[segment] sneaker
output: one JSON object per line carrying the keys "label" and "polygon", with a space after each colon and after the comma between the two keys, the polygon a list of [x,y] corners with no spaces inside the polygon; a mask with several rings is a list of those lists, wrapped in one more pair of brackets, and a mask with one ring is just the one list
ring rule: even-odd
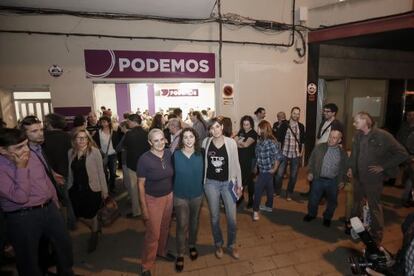
{"label": "sneaker", "polygon": [[280,196],[280,194],[278,193],[274,193],[274,197],[277,198],[281,197]]}
{"label": "sneaker", "polygon": [[312,221],[312,220],[316,218],[314,216],[310,216],[308,213],[303,219],[303,221],[308,222]]}
{"label": "sneaker", "polygon": [[270,207],[268,207],[264,205],[260,205],[259,208],[261,211],[270,212],[272,212],[273,209]]}
{"label": "sneaker", "polygon": [[233,258],[238,260],[240,257],[239,253],[237,248],[232,248],[230,252],[230,256],[233,257]]}
{"label": "sneaker", "polygon": [[290,195],[289,194],[286,198],[287,201],[292,201],[292,199]]}
{"label": "sneaker", "polygon": [[259,212],[255,212],[254,210],[253,215],[253,221],[258,221],[260,219],[259,214]]}
{"label": "sneaker", "polygon": [[222,247],[218,247],[215,252],[215,254],[216,258],[220,259],[222,258],[224,253]]}

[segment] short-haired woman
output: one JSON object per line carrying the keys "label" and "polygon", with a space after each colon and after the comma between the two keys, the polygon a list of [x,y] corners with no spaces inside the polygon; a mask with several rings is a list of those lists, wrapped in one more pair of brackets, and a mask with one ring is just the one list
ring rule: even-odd
{"label": "short-haired woman", "polygon": [[212,118],[209,129],[211,136],[205,139],[202,146],[205,150],[205,166],[204,179],[205,183],[204,188],[209,206],[211,218],[211,224],[214,241],[216,248],[215,254],[217,258],[222,258],[223,254],[223,246],[224,242],[220,225],[220,198],[222,198],[224,203],[227,220],[227,232],[228,238],[227,243],[227,247],[231,256],[236,259],[239,259],[239,254],[236,245],[236,235],[237,231],[236,224],[236,202],[242,193],[242,182],[241,173],[236,142],[232,139],[223,135],[223,121],[217,118]]}
{"label": "short-haired woman", "polygon": [[[273,176],[277,169],[283,157],[280,151],[280,148],[275,137],[273,136],[271,124],[267,120],[263,120],[258,124],[259,140],[256,146],[255,152],[256,154],[256,162],[259,173],[256,179],[253,208],[253,220],[255,221],[259,220],[259,209],[268,212],[272,212],[273,208]],[[267,196],[267,200],[265,205],[260,205],[261,197],[264,190],[266,190]]]}
{"label": "short-haired woman", "polygon": [[88,246],[88,252],[93,252],[96,248],[98,240],[98,233],[100,229],[97,217],[97,213],[102,204],[102,200],[106,198],[108,194],[107,185],[103,168],[101,153],[96,147],[94,142],[86,129],[79,129],[74,132],[72,140],[72,148],[68,152],[69,165],[68,170],[68,184],[69,196],[71,200],[74,212],[76,217],[80,217],[85,219],[85,223],[91,228],[91,234]]}
{"label": "short-haired woman", "polygon": [[177,257],[175,266],[176,272],[181,272],[184,267],[184,257],[186,238],[188,236],[189,255],[191,260],[195,260],[198,256],[198,252],[196,248],[196,244],[200,209],[202,201],[203,187],[203,158],[197,133],[195,129],[191,128],[184,128],[180,134],[179,150],[174,151],[174,166],[175,170],[174,185],[174,208],[177,222],[176,229],[176,235]]}
{"label": "short-haired woman", "polygon": [[148,141],[151,147],[149,151],[145,152],[139,159],[137,166],[137,174],[142,215],[146,227],[142,255],[142,275],[151,275],[151,270],[153,267],[157,256],[174,262],[174,258],[167,253],[167,246],[168,236],[173,205],[173,195],[172,190],[173,176],[174,172],[171,158],[171,154],[169,150],[165,150],[165,138],[162,130],[155,128],[150,131],[148,135]]}

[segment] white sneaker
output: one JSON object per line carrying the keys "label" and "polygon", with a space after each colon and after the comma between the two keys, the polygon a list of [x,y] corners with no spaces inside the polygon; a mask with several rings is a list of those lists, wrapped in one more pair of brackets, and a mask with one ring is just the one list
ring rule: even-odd
{"label": "white sneaker", "polygon": [[253,215],[253,221],[258,221],[260,219],[259,214],[259,212],[255,212],[254,210]]}
{"label": "white sneaker", "polygon": [[259,208],[261,211],[270,212],[272,212],[273,211],[271,207],[268,207],[264,205],[260,205]]}

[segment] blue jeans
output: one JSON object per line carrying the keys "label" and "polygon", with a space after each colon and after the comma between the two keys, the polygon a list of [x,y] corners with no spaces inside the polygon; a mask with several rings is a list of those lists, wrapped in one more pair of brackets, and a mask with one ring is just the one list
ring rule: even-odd
{"label": "blue jeans", "polygon": [[188,235],[188,247],[195,247],[197,238],[198,227],[199,223],[199,214],[203,196],[201,195],[194,198],[181,198],[174,195],[173,204],[176,216],[177,223],[176,228],[176,236],[177,256],[184,256],[185,250],[186,239]]}
{"label": "blue jeans", "polygon": [[301,157],[291,158],[284,157],[280,164],[275,177],[275,193],[280,194],[282,186],[283,177],[285,173],[286,168],[288,161],[290,164],[290,172],[288,185],[287,190],[288,195],[289,194],[293,194],[296,183]]}
{"label": "blue jeans", "polygon": [[259,211],[259,207],[263,190],[266,190],[267,197],[266,206],[267,207],[273,208],[273,176],[271,173],[267,172],[265,173],[259,173],[256,180],[254,196],[253,210],[255,211]]}
{"label": "blue jeans", "polygon": [[231,185],[229,181],[219,181],[208,179],[207,178],[204,188],[210,210],[211,224],[214,241],[216,247],[222,247],[224,243],[222,233],[220,226],[220,195],[223,200],[227,219],[227,228],[228,237],[227,246],[230,250],[235,246],[236,240],[236,234],[237,230],[236,221],[236,203],[229,191],[229,186]]}
{"label": "blue jeans", "polygon": [[337,206],[337,198],[338,190],[337,181],[334,179],[323,179],[319,178],[313,180],[310,193],[308,205],[308,214],[313,217],[317,217],[319,203],[323,194],[325,193],[327,201],[327,206],[322,218],[326,219],[331,220],[333,216],[335,210]]}

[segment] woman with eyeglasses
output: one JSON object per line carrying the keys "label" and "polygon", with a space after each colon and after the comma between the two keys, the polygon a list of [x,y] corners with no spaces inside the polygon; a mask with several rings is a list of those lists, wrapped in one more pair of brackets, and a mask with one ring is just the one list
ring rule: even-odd
{"label": "woman with eyeglasses", "polygon": [[98,125],[99,123],[100,129],[94,133],[96,134],[93,137],[96,144],[101,151],[101,153],[104,157],[104,169],[110,193],[115,193],[115,184],[117,163],[117,157],[116,148],[119,142],[119,137],[118,132],[113,130],[111,118],[106,116],[102,116],[99,120]]}
{"label": "woman with eyeglasses", "polygon": [[167,245],[169,229],[173,205],[173,195],[172,191],[173,187],[173,176],[174,172],[171,158],[171,154],[169,150],[165,150],[165,145],[166,141],[162,130],[155,128],[150,131],[148,135],[148,141],[151,147],[150,150],[143,154],[139,159],[137,166],[137,174],[142,217],[146,227],[143,246],[141,262],[142,270],[142,275],[151,275],[151,269],[153,268],[157,256],[168,261],[174,261],[176,258],[167,252]]}
{"label": "woman with eyeglasses", "polygon": [[185,128],[180,132],[179,149],[174,152],[174,166],[175,170],[174,183],[174,208],[177,222],[176,229],[176,235],[177,257],[175,265],[176,272],[181,272],[184,267],[184,255],[186,244],[186,239],[188,235],[189,256],[191,260],[196,260],[198,256],[198,252],[196,248],[196,243],[200,209],[202,201],[203,187],[203,158],[197,132],[194,128]]}
{"label": "woman with eyeglasses", "polygon": [[77,218],[83,218],[85,223],[90,227],[91,233],[88,245],[88,253],[95,251],[98,243],[98,233],[101,229],[97,217],[97,213],[101,206],[103,201],[108,195],[108,190],[104,172],[101,154],[97,148],[93,140],[86,129],[79,129],[74,132],[72,140],[72,148],[68,152],[69,163],[68,172],[68,186],[69,194],[73,207],[74,212]]}
{"label": "woman with eyeglasses", "polygon": [[236,202],[242,193],[242,181],[236,141],[223,135],[223,121],[218,118],[213,118],[210,123],[209,131],[211,135],[203,141],[202,147],[205,151],[205,156],[204,189],[208,202],[210,211],[212,232],[216,248],[215,253],[216,257],[220,259],[223,255],[223,247],[224,243],[222,233],[220,226],[220,198],[222,198],[224,203],[227,220],[227,248],[231,256],[236,259],[239,259],[238,249],[236,247]]}

